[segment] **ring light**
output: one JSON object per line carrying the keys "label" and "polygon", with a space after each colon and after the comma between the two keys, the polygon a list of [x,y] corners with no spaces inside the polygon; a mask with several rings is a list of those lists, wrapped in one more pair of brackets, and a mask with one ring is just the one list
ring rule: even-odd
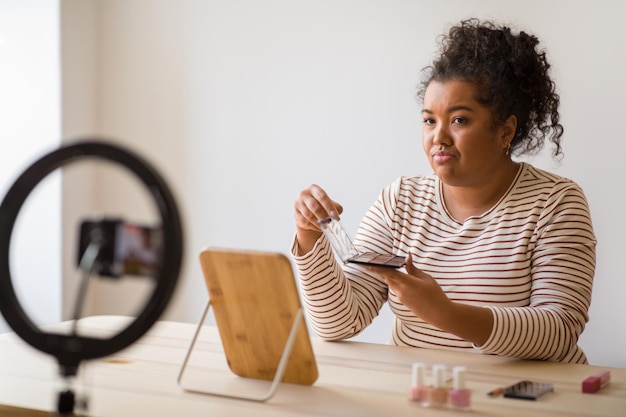
{"label": "ring light", "polygon": [[[149,163],[134,153],[115,145],[94,141],[84,141],[62,147],[43,156],[23,172],[7,192],[0,208],[0,310],[9,326],[27,343],[37,349],[51,355],[57,359],[62,377],[76,376],[80,362],[110,355],[127,347],[144,335],[159,318],[168,304],[176,285],[181,266],[183,251],[183,238],[181,220],[174,198],[165,181]],[[163,257],[161,265],[155,276],[156,280],[155,288],[144,308],[128,326],[107,339],[85,337],[74,334],[61,334],[43,331],[34,324],[25,312],[18,300],[12,282],[9,261],[10,243],[14,224],[24,202],[32,190],[51,172],[71,162],[89,158],[103,159],[123,166],[139,177],[156,203],[161,220],[163,235]]]}

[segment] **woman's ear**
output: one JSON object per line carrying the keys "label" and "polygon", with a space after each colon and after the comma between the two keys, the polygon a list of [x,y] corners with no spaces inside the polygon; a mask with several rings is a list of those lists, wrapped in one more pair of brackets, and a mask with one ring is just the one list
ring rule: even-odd
{"label": "woman's ear", "polygon": [[511,146],[510,145],[515,136],[516,131],[517,127],[517,117],[514,115],[510,115],[506,120],[502,126],[501,131],[502,132],[501,141],[503,148],[504,149]]}

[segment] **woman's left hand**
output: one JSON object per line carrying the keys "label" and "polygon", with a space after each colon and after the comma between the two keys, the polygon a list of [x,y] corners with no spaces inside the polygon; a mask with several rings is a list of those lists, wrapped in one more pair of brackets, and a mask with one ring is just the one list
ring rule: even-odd
{"label": "woman's left hand", "polygon": [[413,264],[411,255],[409,254],[406,260],[406,273],[390,268],[368,266],[368,269],[374,272],[381,277],[402,304],[408,308],[417,316],[423,320],[434,325],[445,323],[447,313],[452,306],[452,303],[434,278],[430,275],[416,268]]}

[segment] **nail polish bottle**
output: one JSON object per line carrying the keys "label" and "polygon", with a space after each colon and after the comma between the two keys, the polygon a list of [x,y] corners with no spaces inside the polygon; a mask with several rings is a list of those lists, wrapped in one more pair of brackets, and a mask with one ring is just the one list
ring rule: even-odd
{"label": "nail polish bottle", "polygon": [[449,393],[449,398],[451,407],[458,410],[469,410],[470,406],[471,391],[465,387],[465,378],[466,368],[462,366],[457,366],[453,368],[453,387]]}
{"label": "nail polish bottle", "polygon": [[445,365],[434,365],[432,369],[433,375],[433,381],[432,385],[429,389],[427,403],[427,407],[433,407],[438,408],[447,406],[448,396],[448,388],[446,387],[445,376],[445,372],[446,370]]}
{"label": "nail polish bottle", "polygon": [[411,384],[409,388],[409,400],[417,402],[422,406],[427,400],[428,388],[425,382],[425,370],[426,366],[422,363],[414,363],[412,367]]}

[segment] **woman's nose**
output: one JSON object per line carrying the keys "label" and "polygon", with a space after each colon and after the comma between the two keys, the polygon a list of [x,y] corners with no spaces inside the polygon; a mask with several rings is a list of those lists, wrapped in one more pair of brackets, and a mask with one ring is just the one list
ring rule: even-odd
{"label": "woman's nose", "polygon": [[451,142],[449,133],[445,127],[438,125],[432,132],[432,140],[434,144],[443,145],[449,145]]}

